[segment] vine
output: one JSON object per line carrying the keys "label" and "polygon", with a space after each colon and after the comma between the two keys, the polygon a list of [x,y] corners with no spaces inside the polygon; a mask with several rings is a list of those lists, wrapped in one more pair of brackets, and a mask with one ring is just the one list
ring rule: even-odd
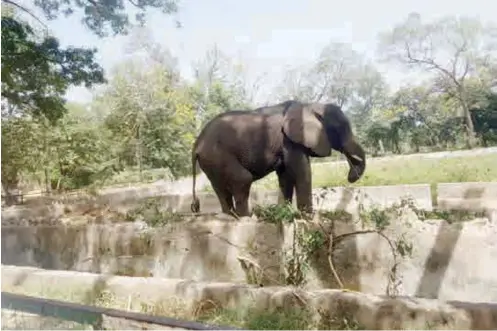
{"label": "vine", "polygon": [[285,223],[292,224],[293,237],[290,248],[285,253],[285,281],[286,285],[301,286],[306,283],[306,274],[310,267],[310,260],[317,251],[326,248],[327,261],[332,275],[340,288],[344,290],[344,284],[334,265],[333,258],[335,250],[342,241],[350,237],[364,234],[375,233],[385,240],[389,245],[393,258],[393,265],[390,270],[388,277],[387,295],[398,295],[398,287],[401,283],[398,274],[398,269],[401,259],[411,255],[413,247],[412,243],[408,242],[404,233],[394,240],[388,237],[385,231],[390,224],[390,220],[399,217],[404,207],[408,206],[413,207],[413,203],[407,199],[398,204],[386,209],[380,209],[376,207],[366,209],[363,204],[359,202],[359,221],[362,222],[362,227],[367,229],[349,232],[337,235],[335,229],[335,222],[339,220],[349,222],[353,219],[352,215],[344,211],[324,211],[312,214],[299,213],[291,204],[276,204],[268,206],[258,206],[254,207],[254,213],[258,218],[268,222],[282,225]]}

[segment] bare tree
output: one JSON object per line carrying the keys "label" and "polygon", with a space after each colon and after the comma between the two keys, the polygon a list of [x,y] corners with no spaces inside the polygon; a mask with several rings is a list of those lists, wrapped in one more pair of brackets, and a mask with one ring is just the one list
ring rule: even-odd
{"label": "bare tree", "polygon": [[363,58],[347,44],[343,43],[336,43],[332,42],[323,48],[316,62],[306,66],[292,68],[287,71],[283,79],[282,85],[278,86],[275,91],[280,99],[294,98],[312,102],[333,102],[343,107],[349,103],[353,94],[355,84],[363,66]]}
{"label": "bare tree", "polygon": [[234,60],[225,54],[215,45],[209,49],[201,60],[193,64],[193,68],[195,80],[192,91],[194,91],[197,111],[197,129],[199,130],[208,119],[217,114],[233,108],[248,108],[255,97],[260,81],[256,80],[251,83],[247,76],[247,71],[241,60]]}
{"label": "bare tree", "polygon": [[464,116],[468,135],[468,142],[470,146],[474,146],[474,126],[470,115],[471,99],[468,94],[467,82],[469,78],[481,76],[482,71],[491,71],[495,63],[496,40],[497,34],[495,28],[482,24],[478,19],[466,17],[444,17],[433,22],[427,23],[422,22],[419,14],[412,12],[404,22],[394,27],[393,30],[380,35],[379,51],[387,61],[401,64],[410,68],[420,69],[435,76],[436,87],[441,91],[458,100]]}
{"label": "bare tree", "polygon": [[174,73],[179,80],[178,61],[168,49],[155,41],[149,28],[145,27],[135,27],[131,32],[126,43],[123,48],[124,53],[135,60],[140,59],[152,64],[161,66],[168,69],[168,74],[170,75]]}

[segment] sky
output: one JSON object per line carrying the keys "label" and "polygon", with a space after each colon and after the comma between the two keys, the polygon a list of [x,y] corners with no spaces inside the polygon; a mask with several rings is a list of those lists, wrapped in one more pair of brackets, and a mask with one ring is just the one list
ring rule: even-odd
{"label": "sky", "polygon": [[[243,1],[227,0],[180,0],[179,12],[176,16],[183,28],[177,29],[172,18],[158,12],[151,12],[147,17],[147,25],[156,41],[168,48],[177,59],[181,73],[186,77],[191,77],[191,63],[204,57],[205,52],[215,44],[227,55],[240,58],[247,67],[252,78],[265,75],[264,83],[260,98],[270,98],[270,87],[278,83],[286,66],[312,62],[325,45],[333,41],[351,43],[355,50],[369,57],[374,58],[378,33],[392,29],[394,25],[402,22],[411,11],[419,12],[423,21],[436,19],[446,15],[465,15],[478,17],[483,21],[496,21],[497,2],[485,0],[460,1],[446,0],[418,0],[414,1],[400,0],[348,0],[344,1],[308,0],[265,1],[259,0]],[[62,45],[98,47],[97,60],[107,72],[125,58],[124,48],[130,37],[110,37],[101,39],[89,32],[76,17],[71,16],[46,23],[53,34],[60,39]],[[395,87],[412,79],[406,72],[382,65],[380,69],[391,86]],[[90,102],[93,93],[85,88],[71,88],[66,95],[69,101]]]}

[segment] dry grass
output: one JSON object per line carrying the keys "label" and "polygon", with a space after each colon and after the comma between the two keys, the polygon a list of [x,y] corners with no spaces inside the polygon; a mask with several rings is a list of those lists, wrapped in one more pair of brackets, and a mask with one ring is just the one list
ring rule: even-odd
{"label": "dry grass", "polygon": [[18,311],[7,309],[2,309],[1,316],[1,326],[2,330],[93,330],[92,326],[75,322],[67,321],[53,317],[48,317],[24,313]]}
{"label": "dry grass", "polygon": [[[29,289],[17,287],[10,289],[2,288],[3,291],[58,300],[138,312],[152,315],[169,317],[187,320],[192,320],[209,324],[238,327],[243,329],[262,330],[294,330],[317,329],[360,329],[356,323],[335,323],[317,326],[309,311],[297,308],[293,311],[262,311],[250,306],[237,310],[220,308],[210,302],[203,302],[192,307],[188,305],[180,298],[171,298],[166,301],[156,302],[145,302],[137,297],[130,296],[127,300],[116,298],[110,290],[102,289],[90,295],[82,292],[49,291],[41,289]],[[19,313],[15,329],[26,327],[26,319]],[[72,329],[88,329],[89,326],[81,325],[74,325]],[[57,324],[52,321],[48,328],[55,329]],[[12,319],[8,325],[12,330]],[[63,328],[68,329],[66,322]]]}

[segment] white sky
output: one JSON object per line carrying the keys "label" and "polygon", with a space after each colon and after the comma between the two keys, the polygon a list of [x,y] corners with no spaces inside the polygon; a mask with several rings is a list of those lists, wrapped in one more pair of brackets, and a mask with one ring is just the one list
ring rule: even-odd
{"label": "white sky", "polygon": [[[260,0],[244,1],[226,0],[181,0],[178,18],[184,27],[176,29],[172,19],[159,13],[151,13],[148,17],[147,25],[153,33],[156,42],[160,42],[178,58],[180,70],[185,77],[189,77],[192,62],[201,58],[215,42],[221,50],[231,56],[240,56],[248,67],[253,78],[267,72],[264,90],[261,98],[271,98],[264,91],[270,92],[269,88],[278,83],[285,65],[312,61],[326,44],[332,41],[352,43],[354,49],[371,57],[374,56],[377,36],[379,32],[391,29],[394,25],[404,20],[411,11],[419,12],[423,20],[429,20],[446,15],[461,15],[476,16],[485,21],[496,21],[497,2],[486,0],[460,1],[437,0],[396,1],[382,0],[369,1],[351,0],[344,1],[308,0],[264,1]],[[83,27],[77,17],[72,16],[48,22],[48,26],[63,45],[97,47],[99,51],[97,59],[107,72],[124,58],[123,49],[128,37],[120,37],[99,39]],[[391,86],[396,86],[410,78],[407,74],[394,69],[381,68]],[[67,95],[70,101],[87,102],[91,100],[91,92],[83,88],[72,88]]]}

